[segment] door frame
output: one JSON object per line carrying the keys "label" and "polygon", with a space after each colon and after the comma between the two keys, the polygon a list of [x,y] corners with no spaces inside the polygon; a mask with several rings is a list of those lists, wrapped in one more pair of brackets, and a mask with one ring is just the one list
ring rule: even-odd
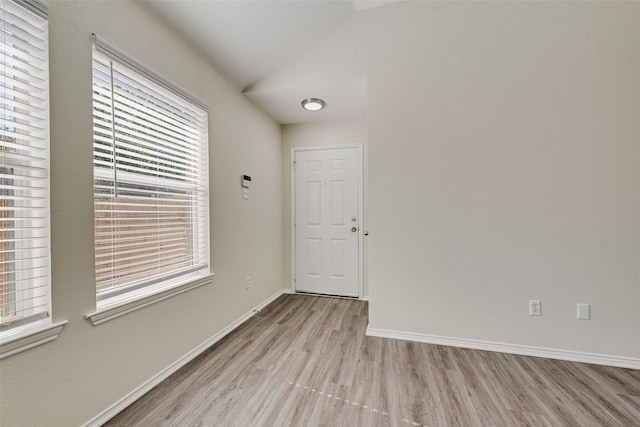
{"label": "door frame", "polygon": [[295,160],[295,153],[301,151],[313,151],[352,148],[357,148],[358,170],[356,175],[358,178],[357,188],[359,228],[358,233],[358,299],[364,299],[364,196],[363,144],[359,143],[353,144],[299,147],[291,147],[290,152],[290,188],[291,192],[290,197],[290,207],[291,211],[290,218],[291,252],[291,293],[297,293],[295,284],[296,276],[296,229],[295,225],[296,195]]}

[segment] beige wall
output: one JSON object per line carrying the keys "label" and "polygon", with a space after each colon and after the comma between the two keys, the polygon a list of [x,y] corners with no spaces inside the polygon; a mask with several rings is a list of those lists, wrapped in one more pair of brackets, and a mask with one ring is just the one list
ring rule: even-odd
{"label": "beige wall", "polygon": [[[366,13],[368,38],[369,241],[370,324],[372,328],[619,356],[640,359],[640,309],[640,137],[640,3],[626,2],[402,2]],[[590,321],[576,320],[576,303],[591,303]],[[529,317],[528,299],[542,300],[542,317]]]}
{"label": "beige wall", "polygon": [[[333,145],[361,144],[363,148],[363,157],[364,173],[362,177],[364,190],[363,201],[363,209],[364,213],[363,226],[365,231],[367,227],[367,204],[368,200],[367,193],[368,165],[367,122],[366,117],[339,120],[287,125],[282,126],[282,173],[283,179],[282,183],[283,203],[283,271],[285,283],[290,287],[291,281],[291,157],[291,148],[300,147],[319,147]],[[363,250],[364,264],[364,297],[368,297],[367,256],[367,237],[365,237]]]}
{"label": "beige wall", "polygon": [[[289,286],[289,147],[353,142],[352,137],[365,137],[369,176],[366,218],[368,228],[370,323],[373,328],[639,358],[640,296],[640,143],[640,60],[640,3],[404,2],[363,12],[339,28],[350,36],[348,44],[319,43],[320,56],[309,50],[296,65],[298,70],[314,70],[314,58],[322,58],[326,70],[335,49],[351,58],[362,53],[347,73],[360,72],[364,62],[368,78],[368,120],[339,123],[288,126],[280,127],[253,107],[186,46],[134,4],[127,2],[51,2],[52,190],[52,257],[54,321],[69,320],[58,340],[1,361],[0,425],[81,425],[282,287]],[[95,309],[93,274],[91,152],[91,32],[95,32],[210,105],[212,268],[217,273],[214,283],[93,328],[82,316]],[[239,174],[253,175],[250,202],[240,200]],[[577,302],[592,304],[592,320],[574,319]],[[542,317],[528,316],[528,299],[542,299]],[[244,276],[252,275],[252,290],[244,290]]]}
{"label": "beige wall", "polygon": [[[49,3],[50,14],[52,257],[53,321],[69,320],[58,340],[1,360],[0,424],[4,426],[77,426],[89,420],[202,343],[283,287],[282,268],[282,182],[280,126],[254,107],[189,48],[136,4],[128,2],[54,2]],[[212,284],[179,295],[95,327],[83,317],[95,309],[93,254],[91,32],[97,34],[156,72],[209,105],[211,234],[211,266],[216,275]],[[241,200],[240,177],[242,173],[252,175],[251,200]],[[252,289],[245,290],[246,275],[252,276]]]}

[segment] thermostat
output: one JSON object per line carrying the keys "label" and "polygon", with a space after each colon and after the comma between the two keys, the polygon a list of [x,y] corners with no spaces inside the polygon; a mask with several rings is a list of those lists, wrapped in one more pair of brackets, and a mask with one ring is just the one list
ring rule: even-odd
{"label": "thermostat", "polygon": [[241,174],[242,197],[245,201],[249,199],[249,190],[251,182],[251,177],[243,174],[242,176]]}

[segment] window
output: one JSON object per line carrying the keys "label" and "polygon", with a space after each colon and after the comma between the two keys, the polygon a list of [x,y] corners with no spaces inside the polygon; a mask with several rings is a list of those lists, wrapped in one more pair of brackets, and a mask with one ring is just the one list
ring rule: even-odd
{"label": "window", "polygon": [[[48,32],[46,10],[40,4],[23,1],[3,1],[0,6],[0,197],[0,330],[1,358],[54,338],[61,328],[56,328],[52,334],[42,334],[42,330],[51,330],[50,309],[49,158]],[[24,341],[25,335],[41,334],[38,338]]]}
{"label": "window", "polygon": [[93,146],[96,292],[98,309],[120,304],[163,289],[208,275],[208,116],[205,109],[189,97],[96,38],[93,56]]}

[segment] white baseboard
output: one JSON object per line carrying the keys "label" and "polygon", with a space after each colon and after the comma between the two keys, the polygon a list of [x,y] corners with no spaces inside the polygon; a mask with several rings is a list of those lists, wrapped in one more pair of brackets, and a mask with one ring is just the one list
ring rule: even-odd
{"label": "white baseboard", "polygon": [[243,315],[219,332],[183,356],[115,403],[83,425],[83,427],[99,427],[113,417],[133,403],[164,380],[184,366],[211,346],[227,335],[276,299],[283,294],[291,293],[290,289],[281,289],[248,312]]}
{"label": "white baseboard", "polygon": [[368,326],[366,335],[370,336],[403,340],[440,345],[473,349],[553,359],[594,364],[633,369],[640,369],[640,359],[634,358],[588,353],[555,349],[500,343],[476,340],[445,337],[441,336],[393,331],[381,329],[375,329]]}

